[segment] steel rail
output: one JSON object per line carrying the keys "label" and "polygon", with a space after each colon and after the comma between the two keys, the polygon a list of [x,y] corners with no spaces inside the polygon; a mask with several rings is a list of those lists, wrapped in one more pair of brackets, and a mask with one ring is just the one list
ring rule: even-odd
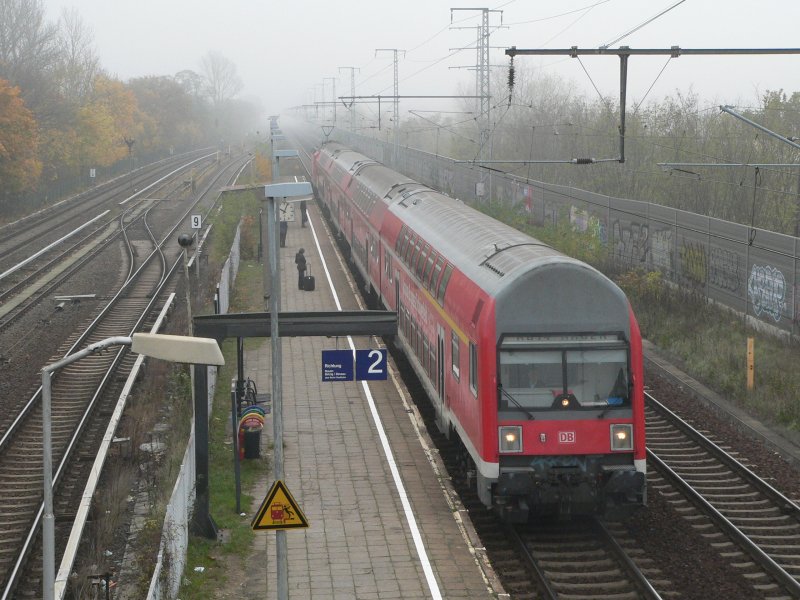
{"label": "steel rail", "polygon": [[[57,488],[72,452],[93,408],[117,365],[126,353],[126,349],[121,347],[105,374],[77,427],[76,431],[66,449],[53,478],[53,489]],[[14,591],[36,539],[43,514],[43,503],[40,503],[39,509],[36,513],[23,546],[7,578],[0,600],[8,600],[13,597]],[[92,333],[99,325],[101,321],[112,309],[128,289],[138,278],[157,253],[155,249],[144,261],[129,280],[125,283],[65,354],[67,356],[77,349]],[[139,327],[158,300],[160,292],[182,263],[182,255],[179,255],[159,289],[152,297],[138,319],[132,331]],[[161,245],[165,243],[171,234],[175,232],[189,212],[204,198],[216,181],[225,174],[226,167],[213,179],[191,207],[179,218],[169,234],[162,240]],[[37,400],[41,398],[41,385],[23,409],[26,415]],[[7,444],[12,432],[10,427],[2,441]],[[19,416],[12,425],[14,430],[18,429],[21,419]]]}
{"label": "steel rail", "polygon": [[[800,597],[800,583],[771,557],[766,552],[691,485],[648,447],[647,452],[648,460],[663,474],[691,501],[709,516],[711,520],[762,568],[782,586],[795,597]],[[651,394],[645,393],[647,401],[674,426],[702,449],[778,506],[783,513],[792,516],[795,520],[800,521],[800,507],[729,454],[658,401]]]}
{"label": "steel rail", "polygon": [[648,402],[660,412],[668,417],[677,428],[697,442],[707,451],[754,487],[766,495],[774,502],[782,507],[785,512],[788,508],[800,521],[800,506],[770,484],[732,456],[707,437],[660,402],[650,394],[645,391],[645,396]]}
{"label": "steel rail", "polygon": [[800,583],[780,566],[745,534],[728,519],[670,467],[648,448],[647,457],[666,478],[687,497],[704,511],[719,528],[756,561],[763,569],[796,598],[800,598]]}

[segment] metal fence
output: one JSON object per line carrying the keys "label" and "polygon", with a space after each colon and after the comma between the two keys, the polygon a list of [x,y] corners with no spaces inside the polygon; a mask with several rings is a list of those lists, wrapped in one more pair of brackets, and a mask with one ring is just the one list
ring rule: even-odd
{"label": "metal fence", "polygon": [[468,203],[479,203],[489,198],[510,203],[528,212],[536,224],[555,224],[566,218],[578,230],[595,232],[608,247],[610,256],[621,266],[661,272],[666,280],[695,291],[740,313],[793,335],[800,335],[800,282],[798,278],[798,238],[738,224],[642,201],[616,198],[566,186],[554,185],[508,175],[483,175],[471,164],[460,163],[449,158],[360,136],[341,130],[334,130],[333,138],[423,183]]}

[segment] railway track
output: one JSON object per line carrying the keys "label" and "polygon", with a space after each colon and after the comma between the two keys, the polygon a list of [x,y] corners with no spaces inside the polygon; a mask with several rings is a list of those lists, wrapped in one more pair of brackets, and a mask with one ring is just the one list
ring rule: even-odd
{"label": "railway track", "polygon": [[634,549],[625,549],[616,540],[614,535],[599,520],[588,519],[570,521],[565,523],[549,522],[513,529],[510,533],[537,576],[542,597],[553,600],[575,598],[605,600],[653,600],[661,598],[650,583],[648,577],[630,557],[631,553],[642,554]]}
{"label": "railway track", "polygon": [[[5,328],[18,319],[111,244],[134,222],[152,206],[154,200],[143,196],[121,208],[115,199],[104,199],[105,211],[52,243],[50,239],[65,232],[63,227],[53,225],[49,235],[41,239],[23,235],[21,239],[14,240],[14,235],[4,242],[6,257],[20,257],[20,251],[42,248],[13,265],[6,260],[0,259],[0,285],[0,329]],[[140,193],[150,189],[151,193],[168,198],[182,184],[182,173],[191,165],[209,158],[205,156],[176,167],[173,163],[166,166],[170,170],[167,176],[162,174],[163,166],[148,177],[149,184]],[[23,223],[22,234],[30,229],[39,230],[45,225],[35,222],[31,224]],[[85,200],[70,209],[82,214],[90,200]],[[58,214],[59,220],[68,218]]]}
{"label": "railway track", "polygon": [[76,228],[86,220],[86,214],[98,213],[118,206],[122,197],[129,195],[129,200],[133,201],[136,197],[140,197],[159,181],[174,172],[192,164],[202,165],[197,159],[213,157],[213,150],[206,148],[182,155],[171,157],[154,164],[143,167],[132,174],[122,176],[11,223],[0,227],[0,273],[4,272],[8,265],[19,261],[21,253],[31,254],[30,247],[41,248],[71,230]]}
{"label": "railway track", "polygon": [[[93,457],[106,426],[108,406],[117,399],[110,393],[117,382],[124,379],[135,357],[121,349],[89,356],[58,371],[52,385],[54,483],[57,520],[57,550],[71,527],[71,517],[83,487],[77,483],[86,479],[91,461],[81,459]],[[15,414],[16,418],[0,428],[0,485],[13,492],[14,501],[0,506],[0,577],[3,583],[0,593],[2,599],[40,594],[41,564],[39,560],[28,561],[29,557],[40,557],[41,551],[37,549],[42,511],[42,420],[39,389]],[[165,235],[162,221],[154,228],[148,222],[148,217],[157,221],[164,217],[142,214],[125,223],[125,213],[120,216],[130,268],[122,278],[126,282],[85,330],[63,344],[53,356],[51,362],[99,340],[120,335],[129,335],[143,327],[171,287],[171,277],[182,263],[182,256],[173,238],[187,215],[212,188],[219,178],[227,177],[225,184],[239,171],[238,161],[221,170],[187,210],[181,212]]]}
{"label": "railway track", "polygon": [[[169,174],[150,184],[151,193],[121,207],[112,202],[113,209],[107,209],[108,216],[103,216],[93,219],[96,223],[77,239],[46,247],[0,274],[0,329],[6,328],[61,285],[117,239],[147,211],[171,196],[180,188],[184,171],[199,160],[204,162],[210,156],[204,156],[178,168],[171,164]],[[160,196],[158,202],[151,198],[153,194]],[[27,241],[19,248],[31,246]],[[204,197],[205,190],[198,198]]]}
{"label": "railway track", "polygon": [[671,495],[673,504],[753,586],[755,595],[771,599],[800,598],[800,507],[750,470],[733,456],[653,398],[647,394],[647,430],[648,462],[659,475],[651,478],[651,487]]}
{"label": "railway track", "polygon": [[[41,516],[42,418],[40,394],[37,393],[0,441],[0,485],[14,490],[15,503],[0,505],[0,572],[5,573],[4,582],[12,585],[21,579],[30,582],[38,579],[38,561],[33,566],[33,573],[25,572],[27,554],[31,551]],[[60,370],[52,384],[52,440],[54,472],[54,489],[58,490],[64,479],[63,475],[75,455],[90,454],[94,436],[91,432],[102,431],[102,427],[91,425],[98,414],[103,412],[104,398],[103,393],[114,375],[124,373],[130,361],[122,362],[127,353],[122,349],[90,356]],[[75,342],[64,344],[51,362],[78,349],[114,335],[128,335],[139,327],[150,310],[158,301],[158,297],[148,297],[155,284],[163,279],[161,261],[146,260],[99,316]],[[22,540],[30,541],[22,547]],[[36,514],[32,525],[30,517]]]}

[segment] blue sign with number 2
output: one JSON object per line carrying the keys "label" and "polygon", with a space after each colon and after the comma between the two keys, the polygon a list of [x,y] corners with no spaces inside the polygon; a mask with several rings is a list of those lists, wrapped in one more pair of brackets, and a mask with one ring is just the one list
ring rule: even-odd
{"label": "blue sign with number 2", "polygon": [[356,380],[386,380],[388,377],[387,360],[387,350],[369,349],[367,350],[356,350]]}

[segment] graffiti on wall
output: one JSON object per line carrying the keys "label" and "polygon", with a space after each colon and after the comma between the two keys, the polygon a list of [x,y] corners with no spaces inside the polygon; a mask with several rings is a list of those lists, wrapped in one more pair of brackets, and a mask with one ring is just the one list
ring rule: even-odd
{"label": "graffiti on wall", "polygon": [[706,249],[704,244],[696,242],[688,241],[684,239],[679,250],[681,273],[683,280],[687,283],[696,286],[704,286],[706,282],[707,270],[707,262]]}
{"label": "graffiti on wall", "polygon": [[709,252],[708,269],[709,284],[715,287],[731,292],[738,292],[741,288],[741,263],[742,257],[737,253],[724,248],[716,247],[712,247]]}
{"label": "graffiti on wall", "polygon": [[645,224],[615,220],[612,224],[612,241],[613,245],[612,252],[615,261],[630,265],[647,264],[649,259],[650,249],[648,241],[649,237],[649,226]]}
{"label": "graffiti on wall", "polygon": [[570,222],[574,230],[581,232],[586,232],[589,226],[589,214],[587,210],[574,206],[570,206]]}
{"label": "graffiti on wall", "polygon": [[679,254],[680,258],[681,270],[684,280],[696,286],[709,285],[730,292],[736,292],[740,290],[742,285],[742,257],[737,253],[725,248],[715,247],[708,248],[704,243],[684,239],[681,245]]}
{"label": "graffiti on wall", "polygon": [[673,239],[674,233],[672,229],[665,229],[652,232],[650,236],[650,249],[652,265],[663,272],[672,274],[673,268]]}
{"label": "graffiti on wall", "polygon": [[780,321],[783,312],[786,308],[786,281],[782,272],[770,266],[761,266],[753,264],[748,282],[748,295],[753,306],[754,311],[757,316],[764,314],[768,315],[776,322]]}

